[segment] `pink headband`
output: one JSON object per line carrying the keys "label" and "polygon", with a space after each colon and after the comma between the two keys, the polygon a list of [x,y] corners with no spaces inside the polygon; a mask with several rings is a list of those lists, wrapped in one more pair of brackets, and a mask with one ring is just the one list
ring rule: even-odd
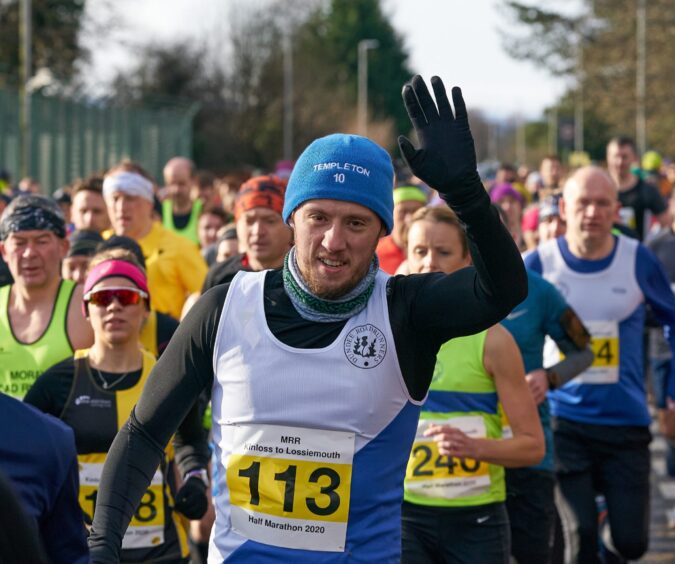
{"label": "pink headband", "polygon": [[105,278],[119,276],[127,278],[131,281],[141,290],[145,292],[149,295],[146,276],[139,268],[127,261],[111,259],[97,264],[89,273],[84,284],[84,296],[100,281]]}

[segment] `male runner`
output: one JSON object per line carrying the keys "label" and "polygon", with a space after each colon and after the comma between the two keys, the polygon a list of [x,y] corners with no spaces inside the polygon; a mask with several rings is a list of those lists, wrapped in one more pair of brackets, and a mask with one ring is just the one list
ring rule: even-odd
{"label": "male runner", "polygon": [[667,227],[669,220],[667,212],[667,206],[657,188],[653,185],[642,180],[631,171],[631,166],[638,161],[637,151],[633,140],[628,137],[616,137],[610,140],[606,148],[607,167],[609,174],[618,188],[618,197],[621,204],[620,214],[624,225],[636,231],[640,242],[644,239],[650,227],[650,219],[654,216],[663,227]]}
{"label": "male runner", "polygon": [[103,178],[99,176],[91,176],[85,179],[75,182],[72,193],[71,219],[75,230],[92,231],[100,233],[110,228],[110,220],[103,195],[102,188]]}
{"label": "male runner", "polygon": [[89,346],[93,340],[93,333],[81,310],[82,288],[71,281],[62,279],[60,265],[68,250],[65,222],[60,210],[54,201],[40,195],[25,195],[15,198],[5,210],[0,219],[0,253],[8,265],[14,280],[13,284],[0,288],[0,391],[21,400],[37,377],[49,367],[71,355],[75,349]]}
{"label": "male runner", "polygon": [[228,222],[228,214],[220,207],[211,206],[203,208],[198,222],[198,234],[200,251],[206,262],[210,266],[214,263],[217,255],[217,249],[219,238],[219,233]]}
{"label": "male runner", "polygon": [[184,237],[198,245],[199,241],[197,224],[203,205],[202,200],[198,198],[192,199],[191,195],[194,179],[194,165],[191,160],[183,157],[174,157],[167,162],[163,171],[168,197],[162,204],[162,217],[164,227]]}
{"label": "male runner", "polygon": [[[627,559],[639,559],[647,549],[649,524],[650,416],[647,409],[643,368],[643,334],[646,301],[651,306],[660,322],[670,328],[670,347],[675,349],[675,300],[665,273],[653,254],[635,240],[612,234],[612,223],[619,206],[616,185],[604,171],[595,167],[585,167],[578,170],[565,185],[560,211],[567,224],[566,235],[541,246],[525,259],[528,267],[540,273],[557,287],[590,332],[595,359],[591,367],[569,383],[549,394],[552,413],[556,418],[553,424],[557,475],[565,505],[560,514],[572,536],[571,549],[573,562],[598,562],[598,524],[595,494],[602,493],[606,498],[611,537],[603,530],[604,545]],[[674,380],[671,373],[668,397],[675,398]],[[555,350],[548,362],[560,360]]]}
{"label": "male runner", "polygon": [[[547,393],[569,381],[590,366],[593,360],[593,354],[589,347],[590,337],[577,315],[553,285],[534,272],[528,270],[528,296],[501,323],[513,336],[523,357],[527,382],[539,412],[546,443],[546,455],[538,465],[526,468],[510,468],[506,469],[507,505],[511,530],[511,553],[519,564],[531,563],[546,564],[551,561],[555,515],[554,492],[555,480],[553,454],[553,434]],[[565,357],[546,369],[542,365],[545,340],[548,335],[564,353]]]}
{"label": "male runner", "polygon": [[104,471],[90,542],[94,562],[114,562],[133,506],[145,490],[167,440],[202,389],[212,385],[213,423],[220,492],[214,501],[217,515],[210,545],[210,561],[393,562],[400,558],[402,481],[419,414],[419,406],[427,393],[439,347],[450,338],[483,330],[501,318],[526,296],[526,277],[518,251],[493,210],[477,173],[474,146],[460,89],[453,89],[455,118],[439,78],[432,78],[438,109],[421,77],[417,76],[403,88],[404,101],[422,147],[417,151],[405,137],[399,137],[400,148],[413,173],[440,192],[466,225],[475,266],[449,275],[438,273],[392,278],[381,272],[374,253],[379,237],[391,231],[393,169],[389,155],[367,138],[338,134],[315,140],[298,159],[289,182],[282,217],[294,228],[295,242],[281,270],[238,274],[229,285],[221,285],[206,293],[188,314],[157,366],[127,424],[113,443]]}
{"label": "male runner", "polygon": [[189,294],[199,292],[207,271],[205,263],[199,252],[197,246],[172,232],[153,220],[153,185],[147,174],[140,166],[130,162],[121,162],[106,173],[103,185],[103,191],[115,235],[122,235],[130,237],[137,241],[141,247],[146,260],[148,281],[151,292],[153,309],[180,319],[182,307]]}
{"label": "male runner", "polygon": [[80,230],[72,232],[68,238],[70,243],[68,251],[61,264],[61,271],[62,277],[66,280],[71,280],[78,284],[83,284],[86,278],[86,273],[92,256],[96,253],[98,245],[103,242],[103,238],[95,231]]}
{"label": "male runner", "polygon": [[249,271],[259,271],[271,268],[281,268],[285,256],[292,244],[292,232],[282,219],[286,181],[272,175],[251,178],[244,183],[237,194],[234,209],[237,236],[240,246],[241,252],[223,262],[214,264],[209,270],[201,292],[203,292],[219,284],[230,282],[236,273],[242,270]]}
{"label": "male runner", "polygon": [[541,189],[540,199],[552,195],[557,194],[561,191],[564,178],[563,169],[560,159],[557,155],[552,154],[544,157],[540,164],[539,172],[541,176],[543,185]]}

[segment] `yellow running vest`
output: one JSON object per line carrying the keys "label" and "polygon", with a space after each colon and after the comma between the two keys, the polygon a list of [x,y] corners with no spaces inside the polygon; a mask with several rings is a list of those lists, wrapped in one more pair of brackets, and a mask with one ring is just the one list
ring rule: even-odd
{"label": "yellow running vest", "polygon": [[57,291],[57,295],[50,319],[43,334],[33,343],[27,344],[18,341],[13,333],[9,318],[9,299],[12,286],[8,285],[0,288],[0,391],[19,400],[23,398],[40,374],[55,364],[64,360],[74,353],[67,334],[67,318],[68,308],[75,285],[72,281],[62,280]]}
{"label": "yellow running vest", "polygon": [[[87,523],[92,521],[101,475],[107,453],[118,431],[126,422],[143,389],[151,370],[156,363],[155,356],[143,350],[143,369],[139,381],[129,389],[114,391],[104,390],[93,376],[88,360],[88,350],[77,350],[74,359],[74,378],[69,397],[60,418],[74,430],[78,455],[80,482],[79,500]],[[156,472],[133,517],[122,542],[122,562],[140,562],[184,558],[189,554],[186,520],[171,510],[175,488],[173,459],[174,454],[171,441],[166,449],[165,459]]]}

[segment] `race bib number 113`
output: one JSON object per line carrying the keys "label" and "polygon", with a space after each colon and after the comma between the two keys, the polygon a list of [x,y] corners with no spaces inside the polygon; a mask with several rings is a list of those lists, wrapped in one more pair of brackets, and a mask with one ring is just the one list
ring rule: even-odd
{"label": "race bib number 113", "polygon": [[352,465],[355,438],[353,433],[270,425],[238,425],[234,433],[233,450],[227,462],[226,480],[230,494],[232,527],[239,533],[253,540],[267,544],[289,548],[340,552],[344,551],[350,498]]}

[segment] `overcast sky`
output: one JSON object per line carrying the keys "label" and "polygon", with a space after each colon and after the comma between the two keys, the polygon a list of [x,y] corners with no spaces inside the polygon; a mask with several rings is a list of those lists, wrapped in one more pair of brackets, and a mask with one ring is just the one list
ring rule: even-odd
{"label": "overcast sky", "polygon": [[[462,86],[468,105],[480,108],[494,117],[505,117],[516,114],[533,118],[538,117],[546,106],[552,104],[564,89],[564,82],[552,79],[544,70],[535,68],[531,63],[514,61],[503,50],[498,30],[507,26],[498,7],[502,0],[383,0],[383,7],[392,18],[395,27],[403,36],[410,55],[412,68],[427,79],[434,74],[441,76],[447,84]],[[124,21],[123,31],[116,34],[117,38],[133,43],[149,39],[164,40],[192,38],[226,43],[228,22],[233,5],[241,5],[241,1],[223,0],[116,0],[112,8]],[[94,45],[93,71],[98,81],[110,80],[114,70],[132,65],[134,58],[130,51],[115,45],[115,41]],[[96,11],[97,2],[87,2]],[[263,0],[247,0],[247,5]]]}
{"label": "overcast sky", "polygon": [[503,49],[498,29],[506,27],[503,14],[497,7],[504,3],[499,0],[385,0],[384,6],[392,16],[395,27],[403,34],[409,49],[413,68],[426,78],[437,73],[445,82],[461,86],[468,104],[481,108],[490,114],[501,116],[520,113],[535,118],[564,91],[564,82],[551,78],[545,71],[535,68],[531,63],[516,61],[508,56]]}

